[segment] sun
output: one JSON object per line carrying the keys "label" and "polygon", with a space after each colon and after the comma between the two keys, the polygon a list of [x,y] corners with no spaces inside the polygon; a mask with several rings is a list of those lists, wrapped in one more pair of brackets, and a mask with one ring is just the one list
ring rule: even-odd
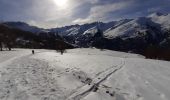
{"label": "sun", "polygon": [[67,6],[68,0],[53,0],[56,5],[61,8],[65,8]]}

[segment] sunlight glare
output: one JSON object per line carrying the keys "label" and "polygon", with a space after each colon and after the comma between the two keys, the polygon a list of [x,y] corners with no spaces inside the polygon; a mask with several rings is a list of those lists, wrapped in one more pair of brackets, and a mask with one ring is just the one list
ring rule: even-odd
{"label": "sunlight glare", "polygon": [[53,0],[56,5],[61,8],[65,8],[67,6],[68,0]]}

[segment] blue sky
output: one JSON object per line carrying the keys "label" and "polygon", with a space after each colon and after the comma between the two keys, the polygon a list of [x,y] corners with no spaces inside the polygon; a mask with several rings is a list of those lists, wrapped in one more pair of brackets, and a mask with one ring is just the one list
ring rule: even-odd
{"label": "blue sky", "polygon": [[170,13],[170,0],[0,0],[0,20],[3,21],[20,21],[27,22],[27,23],[41,27],[47,28],[65,26],[63,25],[80,24],[87,23],[97,21],[104,21],[104,22],[122,19],[125,18],[134,18],[140,16],[146,16],[151,13],[155,12]]}

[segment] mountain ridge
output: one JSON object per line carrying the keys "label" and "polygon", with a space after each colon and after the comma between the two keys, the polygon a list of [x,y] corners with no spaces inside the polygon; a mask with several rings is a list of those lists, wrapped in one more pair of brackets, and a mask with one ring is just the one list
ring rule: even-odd
{"label": "mountain ridge", "polygon": [[[24,22],[3,22],[3,24],[7,25],[12,28],[17,28],[22,30],[31,32],[36,33],[43,32],[41,31],[48,32],[55,32],[62,36],[71,36],[69,35],[73,36],[77,35],[84,34],[84,32],[92,28],[96,27],[100,29],[106,33],[107,33],[112,30],[122,25],[134,20],[135,20],[139,19],[137,18],[133,19],[124,19],[117,21],[111,21],[106,23],[102,22],[96,22],[88,23],[80,25],[78,24],[67,26],[60,27],[56,28],[47,29],[39,28],[35,26],[32,26]],[[145,18],[152,19],[150,20],[159,24],[162,24],[162,27],[166,28],[164,29],[169,29],[170,21],[167,19],[170,19],[170,14],[165,14],[157,12],[144,17],[138,17],[141,18]],[[141,21],[143,20],[138,20]]]}
{"label": "mountain ridge", "polygon": [[[150,56],[151,51],[152,52],[156,52],[151,56],[158,55],[159,53],[166,52],[170,49],[170,14],[154,13],[144,17],[140,17],[133,19],[124,19],[117,21],[113,21],[106,23],[101,22],[97,22],[89,23],[81,25],[76,24],[76,25],[67,26],[59,28],[45,29],[43,30],[39,29],[39,33],[35,33],[38,34],[42,33],[45,34],[52,33],[60,36],[67,42],[78,47],[94,47],[102,49],[107,49],[120,51],[137,53]],[[22,22],[18,24],[22,25]],[[36,27],[32,27],[30,29],[34,28]],[[28,24],[25,26],[29,26]],[[169,58],[167,59],[170,59],[170,55]]]}

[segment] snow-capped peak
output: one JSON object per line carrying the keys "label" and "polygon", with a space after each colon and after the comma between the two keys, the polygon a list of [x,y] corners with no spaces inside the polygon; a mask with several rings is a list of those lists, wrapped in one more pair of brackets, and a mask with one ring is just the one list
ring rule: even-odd
{"label": "snow-capped peak", "polygon": [[147,16],[149,17],[153,17],[164,16],[169,15],[167,14],[162,13],[158,12],[154,12],[156,13],[153,13]]}
{"label": "snow-capped peak", "polygon": [[136,35],[136,34],[138,31],[142,31],[146,30],[147,24],[147,23],[151,23],[150,22],[147,18],[143,17],[139,17],[141,18],[137,18],[131,21],[119,26],[114,29],[109,31],[106,33],[105,34],[106,37],[111,38],[115,37],[120,36],[130,37]]}
{"label": "snow-capped peak", "polygon": [[154,13],[150,15],[147,17],[151,18],[152,21],[156,23],[161,25],[162,27],[162,29],[169,29],[170,27],[170,14]]}

